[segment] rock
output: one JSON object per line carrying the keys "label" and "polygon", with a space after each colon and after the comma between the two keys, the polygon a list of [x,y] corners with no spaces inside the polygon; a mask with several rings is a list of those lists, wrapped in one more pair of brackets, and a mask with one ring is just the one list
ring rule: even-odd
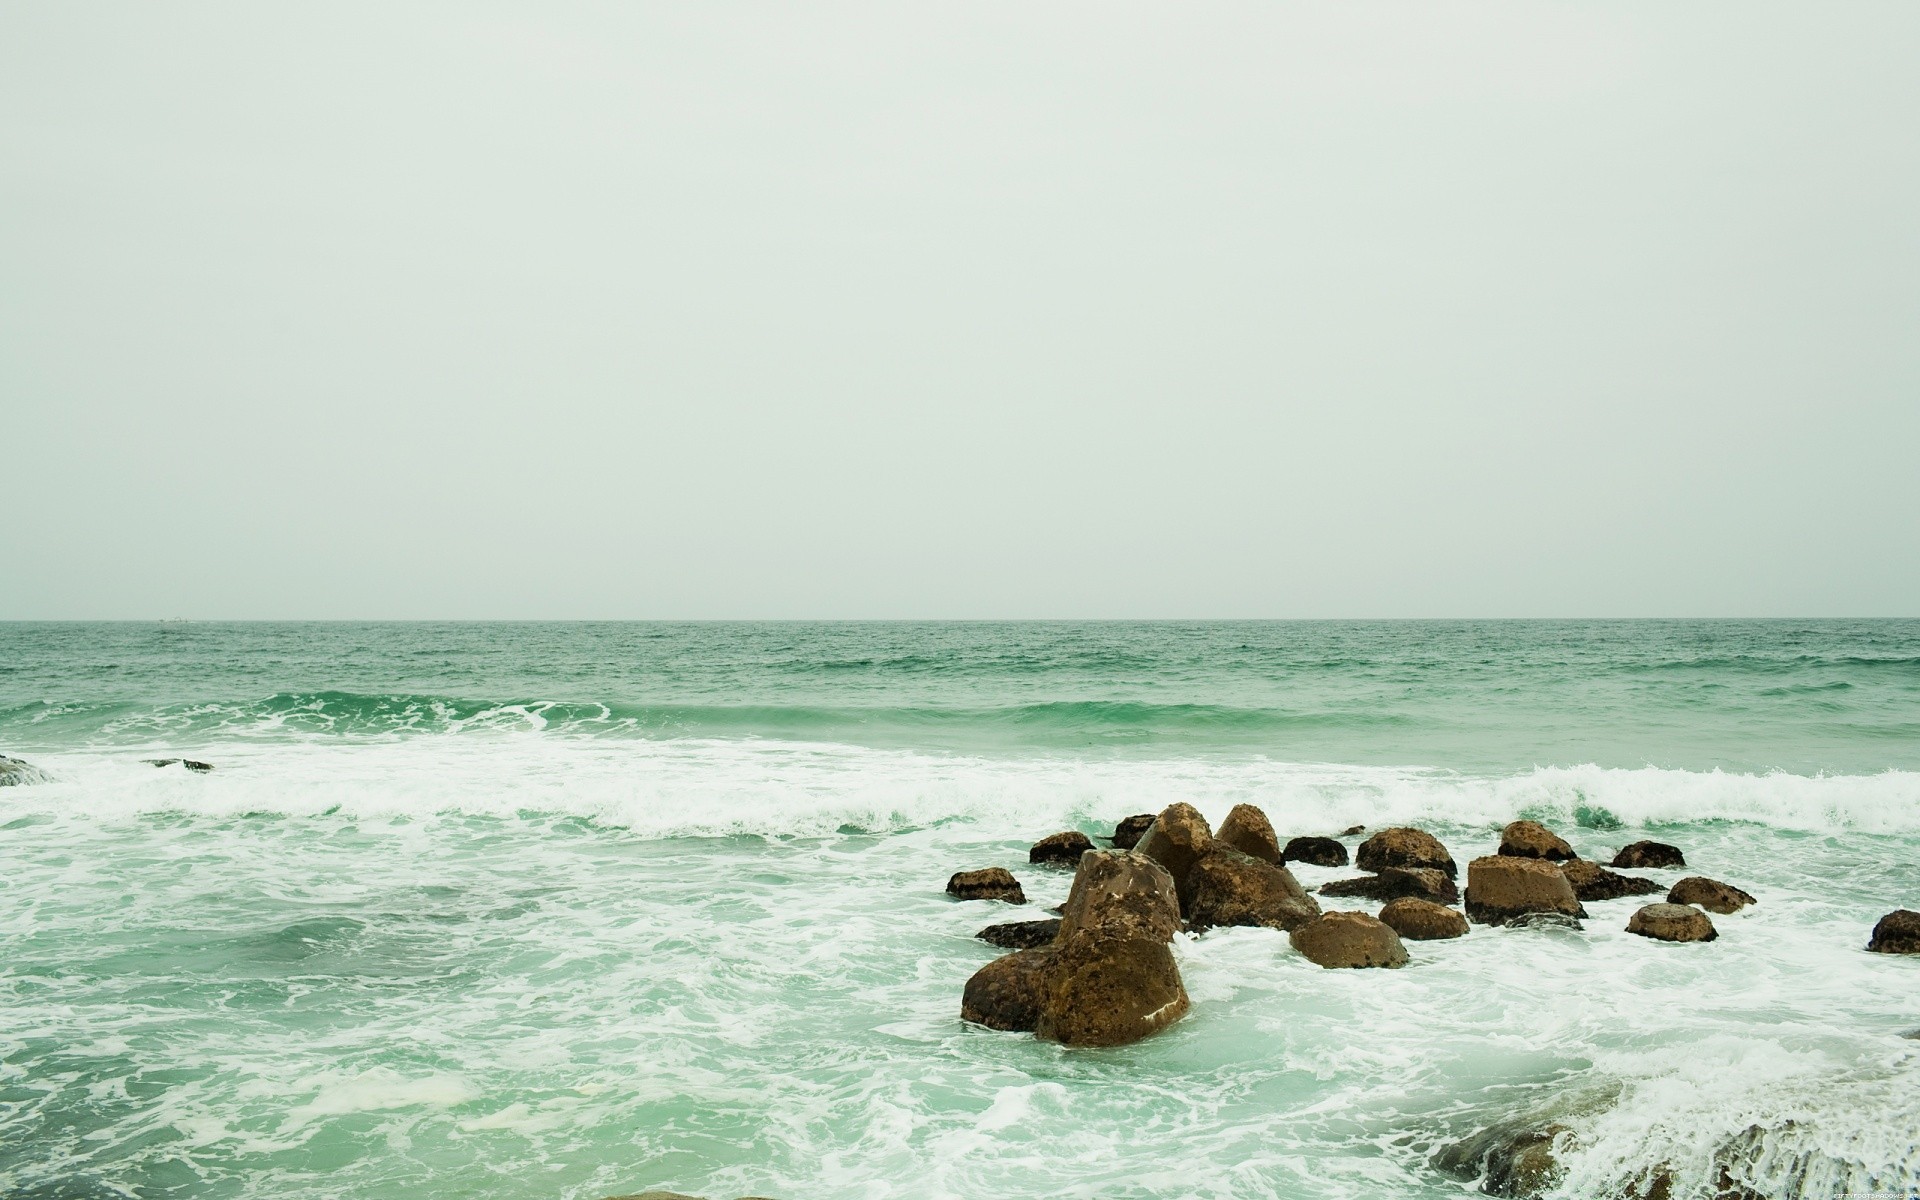
{"label": "rock", "polygon": [[1200,858],[1190,871],[1189,888],[1192,898],[1187,914],[1188,928],[1197,933],[1219,926],[1261,926],[1288,931],[1321,915],[1319,907],[1285,867],[1216,843],[1215,849]]}
{"label": "rock", "polygon": [[1388,867],[1439,869],[1451,879],[1457,876],[1457,868],[1450,854],[1442,844],[1430,834],[1418,829],[1398,827],[1386,829],[1374,834],[1361,844],[1356,855],[1356,863],[1362,871],[1378,872]]}
{"label": "rock", "polygon": [[1158,863],[1137,851],[1097,850],[1083,855],[1066,904],[1062,908],[1061,927],[1056,939],[1061,942],[1086,929],[1109,937],[1132,938],[1169,942],[1180,928],[1181,917],[1173,880]]}
{"label": "rock", "polygon": [[1402,897],[1385,904],[1378,917],[1402,938],[1410,940],[1440,940],[1456,938],[1467,933],[1470,928],[1465,917],[1450,907],[1415,897]]}
{"label": "rock", "polygon": [[1569,881],[1553,863],[1544,860],[1496,855],[1474,859],[1469,866],[1465,903],[1466,915],[1480,924],[1503,925],[1521,914],[1531,912],[1556,912],[1572,917],[1586,917]]}
{"label": "rock", "polygon": [[1642,878],[1618,874],[1585,860],[1575,859],[1560,863],[1560,869],[1573,886],[1577,898],[1582,901],[1601,901],[1633,896],[1655,894],[1662,890],[1657,882]]}
{"label": "rock", "polygon": [[1920,954],[1920,912],[1901,909],[1887,914],[1875,925],[1867,949],[1871,952],[1893,954]]}
{"label": "rock", "polygon": [[1282,862],[1297,861],[1317,866],[1338,867],[1347,865],[1349,857],[1346,847],[1336,839],[1325,837],[1297,837],[1290,840],[1282,850]]}
{"label": "rock", "polygon": [[1193,807],[1184,803],[1175,803],[1161,812],[1134,849],[1160,863],[1173,879],[1180,899],[1182,912],[1186,911],[1191,898],[1184,885],[1187,875],[1196,861],[1212,847],[1213,837],[1205,818]]}
{"label": "rock", "polygon": [[1231,810],[1214,836],[1215,842],[1275,865],[1282,863],[1280,847],[1275,833],[1265,813],[1257,807],[1249,804],[1239,804]]}
{"label": "rock", "polygon": [[1320,894],[1333,897],[1361,897],[1383,902],[1405,897],[1419,898],[1442,904],[1458,903],[1459,895],[1455,881],[1439,870],[1430,868],[1390,868],[1372,875],[1328,882],[1319,889]]}
{"label": "rock", "polygon": [[1550,1192],[1560,1180],[1563,1171],[1554,1154],[1555,1143],[1569,1132],[1566,1126],[1556,1123],[1537,1125],[1524,1121],[1495,1126],[1438,1152],[1432,1160],[1434,1167],[1461,1180],[1482,1179],[1481,1192],[1486,1195],[1530,1199]]}
{"label": "rock", "polygon": [[1705,877],[1694,876],[1684,878],[1673,886],[1666,898],[1669,904],[1692,904],[1718,914],[1731,914],[1746,906],[1757,902],[1753,896],[1737,888]]}
{"label": "rock", "polygon": [[1022,887],[1009,871],[998,867],[956,873],[949,880],[946,890],[950,895],[962,900],[999,900],[1016,904],[1024,904],[1026,900]]}
{"label": "rock", "polygon": [[22,760],[0,754],[0,786],[22,786],[46,781],[47,777],[41,770]]}
{"label": "rock", "polygon": [[674,1192],[654,1190],[631,1195],[607,1198],[609,1200],[704,1200],[704,1198]]}
{"label": "rock", "polygon": [[1082,853],[1093,848],[1092,840],[1080,831],[1066,831],[1043,838],[1031,847],[1029,853],[1029,862],[1036,864],[1050,864],[1072,866],[1077,863]]}
{"label": "rock", "polygon": [[1627,932],[1652,939],[1673,942],[1702,942],[1716,940],[1717,932],[1709,918],[1697,908],[1685,904],[1657,903],[1644,906],[1633,914],[1626,928]]}
{"label": "rock", "polygon": [[1510,918],[1505,924],[1505,928],[1517,930],[1542,929],[1580,932],[1585,930],[1581,919],[1563,913],[1555,912],[1526,912]]}
{"label": "rock", "polygon": [[1052,944],[1062,923],[1056,919],[1004,923],[989,926],[976,933],[975,937],[997,947],[1014,950],[1027,949]]}
{"label": "rock", "polygon": [[174,758],[160,758],[156,759],[141,760],[149,765],[157,767],[164,767],[178,764],[190,771],[197,773],[210,773],[214,768],[212,764],[197,760]]}
{"label": "rock", "polygon": [[961,1013],[963,1020],[1003,1031],[1031,1032],[1037,1027],[1050,981],[1050,975],[1057,949],[1051,945],[1016,952],[996,959],[981,967],[968,981],[964,989]]}
{"label": "rock", "polygon": [[1179,1020],[1191,1007],[1169,944],[1154,939],[1110,937],[1089,929],[1064,940],[1051,950],[1022,952],[1052,954],[1056,958],[1047,972],[1049,982],[1035,1031],[1038,1036],[1070,1046],[1112,1046],[1135,1042]]}
{"label": "rock", "polygon": [[1366,827],[1363,825],[1354,825],[1343,830],[1340,836],[1346,837],[1359,835],[1365,832]]}
{"label": "rock", "polygon": [[1503,830],[1498,855],[1562,861],[1578,857],[1567,842],[1539,823],[1529,820],[1520,820],[1508,824]]}
{"label": "rock", "polygon": [[1119,822],[1111,839],[1113,847],[1117,849],[1128,850],[1136,848],[1138,842],[1155,820],[1155,814],[1141,814],[1126,818]]}
{"label": "rock", "polygon": [[1615,855],[1610,865],[1615,867],[1642,869],[1682,868],[1686,866],[1683,854],[1678,848],[1668,844],[1643,840],[1624,847]]}
{"label": "rock", "polygon": [[1408,955],[1395,930],[1373,916],[1351,912],[1327,912],[1314,921],[1303,924],[1291,931],[1290,940],[1293,947],[1314,962],[1326,968],[1401,967],[1408,961]]}

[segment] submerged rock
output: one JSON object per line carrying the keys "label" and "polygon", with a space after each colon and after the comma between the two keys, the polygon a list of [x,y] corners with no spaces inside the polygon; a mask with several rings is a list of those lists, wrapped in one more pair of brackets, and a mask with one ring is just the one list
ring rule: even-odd
{"label": "submerged rock", "polygon": [[1321,915],[1319,907],[1284,867],[1225,846],[1219,845],[1196,862],[1189,874],[1189,891],[1192,898],[1187,913],[1188,927],[1196,933],[1219,926],[1261,926],[1288,931]]}
{"label": "submerged rock", "polygon": [[1385,904],[1378,918],[1405,940],[1441,940],[1461,937],[1469,931],[1468,922],[1462,914],[1447,906],[1418,898],[1404,897]]}
{"label": "submerged rock", "polygon": [[0,786],[22,786],[46,781],[47,777],[44,772],[23,760],[0,754]]}
{"label": "submerged rock", "polygon": [[1345,866],[1349,861],[1349,855],[1345,846],[1334,838],[1309,836],[1292,838],[1282,850],[1282,862],[1296,861],[1318,866],[1331,867]]}
{"label": "submerged rock", "polygon": [[1030,847],[1029,862],[1035,864],[1049,864],[1073,866],[1077,863],[1082,853],[1093,848],[1092,840],[1080,831],[1064,831],[1044,838]]}
{"label": "submerged rock", "polygon": [[1215,842],[1261,860],[1277,865],[1281,863],[1281,852],[1276,835],[1268,818],[1259,807],[1241,803],[1233,808],[1214,835]]}
{"label": "submerged rock", "polygon": [[1394,929],[1374,917],[1361,913],[1336,911],[1327,913],[1292,930],[1289,935],[1292,946],[1312,961],[1325,968],[1396,968],[1407,964],[1408,954]]}
{"label": "submerged rock", "polygon": [[1388,867],[1436,869],[1451,878],[1457,877],[1457,867],[1451,855],[1436,838],[1422,830],[1406,827],[1384,829],[1365,840],[1359,847],[1355,857],[1356,864],[1362,871],[1379,872]]}
{"label": "submerged rock", "polygon": [[1404,897],[1420,898],[1441,904],[1455,904],[1460,898],[1455,881],[1439,870],[1431,868],[1396,868],[1388,867],[1372,875],[1328,882],[1319,889],[1320,894],[1332,897],[1360,897],[1384,902]]}
{"label": "submerged rock", "polygon": [[1136,851],[1098,850],[1083,855],[1068,900],[1062,908],[1060,942],[1085,929],[1118,939],[1140,937],[1168,943],[1180,928],[1181,917],[1173,880],[1159,863]]}
{"label": "submerged rock", "polygon": [[1134,849],[1141,838],[1154,822],[1155,814],[1140,814],[1125,818],[1117,824],[1111,841],[1114,848],[1125,850]]}
{"label": "submerged rock", "polygon": [[1683,854],[1676,846],[1643,839],[1621,849],[1614,857],[1610,865],[1616,867],[1643,869],[1681,868],[1686,866]]}
{"label": "submerged rock", "polygon": [[1552,1190],[1564,1172],[1556,1158],[1555,1147],[1570,1131],[1559,1123],[1537,1124],[1518,1122],[1495,1126],[1439,1151],[1431,1161],[1437,1169],[1464,1181],[1480,1177],[1482,1194],[1531,1200]]}
{"label": "submerged rock", "polygon": [[1867,949],[1872,952],[1891,954],[1920,954],[1920,912],[1902,909],[1894,911],[1881,918],[1874,928]]}
{"label": "submerged rock", "polygon": [[1027,901],[1022,887],[1010,872],[1003,868],[996,867],[956,873],[950,879],[946,888],[947,893],[960,900],[997,900],[1022,905]]}
{"label": "submerged rock", "polygon": [[208,773],[214,769],[213,765],[204,761],[176,758],[143,759],[142,761],[159,768],[178,764],[190,771],[197,773]]}
{"label": "submerged rock", "polygon": [[1527,820],[1519,820],[1509,824],[1503,829],[1498,855],[1562,861],[1579,857],[1567,842],[1538,822]]}
{"label": "submerged rock", "polygon": [[1619,874],[1585,860],[1576,859],[1559,864],[1561,871],[1573,886],[1577,898],[1582,901],[1602,901],[1632,896],[1656,894],[1662,890],[1661,885],[1652,880]]}
{"label": "submerged rock", "polygon": [[1363,825],[1354,825],[1343,830],[1340,836],[1356,836],[1365,832],[1366,827]]}
{"label": "submerged rock", "polygon": [[1469,864],[1465,904],[1466,915],[1480,924],[1503,925],[1526,912],[1559,912],[1570,917],[1586,916],[1568,880],[1558,867],[1545,860],[1496,855],[1475,859]]}
{"label": "submerged rock", "polygon": [[1213,836],[1205,818],[1189,804],[1175,803],[1161,812],[1134,849],[1160,863],[1173,879],[1183,913],[1191,901],[1185,881],[1194,863],[1212,848]]}
{"label": "submerged rock", "polygon": [[1584,924],[1579,918],[1559,912],[1536,911],[1523,913],[1513,917],[1505,922],[1505,928],[1515,930],[1545,929],[1549,930],[1584,931]]}
{"label": "submerged rock", "polygon": [[1642,907],[1634,913],[1626,927],[1627,932],[1652,939],[1673,942],[1705,942],[1717,939],[1717,931],[1705,913],[1689,905],[1669,903],[1658,903]]}
{"label": "submerged rock", "polygon": [[1020,951],[995,959],[979,969],[965,984],[961,1012],[964,1020],[1001,1031],[1032,1032],[1037,1027],[1045,1000],[1056,949],[1050,945]]}
{"label": "submerged rock", "polygon": [[980,930],[973,936],[992,945],[1012,950],[1027,949],[1047,945],[1053,942],[1061,925],[1060,919],[1002,923],[989,926]]}
{"label": "submerged rock", "polygon": [[1111,1046],[1131,1043],[1159,1031],[1184,1016],[1191,1006],[1169,944],[1158,940],[1104,936],[1095,929],[1074,934],[1047,951],[1025,952],[1051,954],[1054,960],[1044,973],[1048,981],[1035,1031],[1038,1036],[1070,1046]]}
{"label": "submerged rock", "polygon": [[1709,911],[1725,915],[1757,902],[1753,896],[1730,885],[1704,877],[1694,876],[1681,879],[1667,894],[1667,903],[1696,905]]}

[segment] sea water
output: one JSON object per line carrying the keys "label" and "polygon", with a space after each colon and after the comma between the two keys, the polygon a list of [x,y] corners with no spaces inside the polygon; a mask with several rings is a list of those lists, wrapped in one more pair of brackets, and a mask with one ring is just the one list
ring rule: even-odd
{"label": "sea water", "polygon": [[[1618,1196],[1665,1173],[1678,1199],[1737,1182],[1766,1197],[1920,1192],[1920,960],[1864,952],[1875,919],[1920,899],[1920,621],[1694,622],[879,624],[0,624],[0,746],[46,778],[0,789],[0,1196],[56,1200],[116,1197],[594,1198],[660,1187],[714,1197],[1445,1197],[1473,1188],[1431,1165],[1440,1148],[1505,1120],[1563,1124],[1561,1197]],[[1546,821],[1592,859],[1646,836],[1682,846],[1690,867],[1758,897],[1708,944],[1657,944],[1623,932],[1638,899],[1591,903],[1584,930],[1476,928],[1456,942],[1415,942],[1404,970],[1323,971],[1268,929],[1225,929],[1175,942],[1193,1012],[1161,1035],[1122,1049],[1073,1050],[959,1021],[963,983],[997,952],[971,935],[1061,901],[1071,877],[1024,861],[1032,840],[1070,827],[1094,834],[1179,800],[1218,820],[1236,802],[1262,805],[1283,837],[1409,822],[1441,836],[1464,867],[1517,816]],[[949,900],[950,872],[1010,866],[1027,886],[1028,906]],[[1353,871],[1295,866],[1308,888]]]}

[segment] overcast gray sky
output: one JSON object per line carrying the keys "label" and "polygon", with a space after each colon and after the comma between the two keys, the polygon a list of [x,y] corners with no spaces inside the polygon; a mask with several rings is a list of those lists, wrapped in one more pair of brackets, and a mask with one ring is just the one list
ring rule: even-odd
{"label": "overcast gray sky", "polygon": [[1292,4],[76,4],[0,6],[0,617],[718,617],[1918,615],[1920,593],[1920,3]]}

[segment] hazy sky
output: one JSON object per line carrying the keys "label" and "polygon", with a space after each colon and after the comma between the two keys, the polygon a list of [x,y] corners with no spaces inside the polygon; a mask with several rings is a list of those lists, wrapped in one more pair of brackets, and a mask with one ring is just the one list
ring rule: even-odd
{"label": "hazy sky", "polygon": [[1157,4],[85,4],[61,1],[0,8],[0,617],[711,617],[1920,615],[1920,3]]}

